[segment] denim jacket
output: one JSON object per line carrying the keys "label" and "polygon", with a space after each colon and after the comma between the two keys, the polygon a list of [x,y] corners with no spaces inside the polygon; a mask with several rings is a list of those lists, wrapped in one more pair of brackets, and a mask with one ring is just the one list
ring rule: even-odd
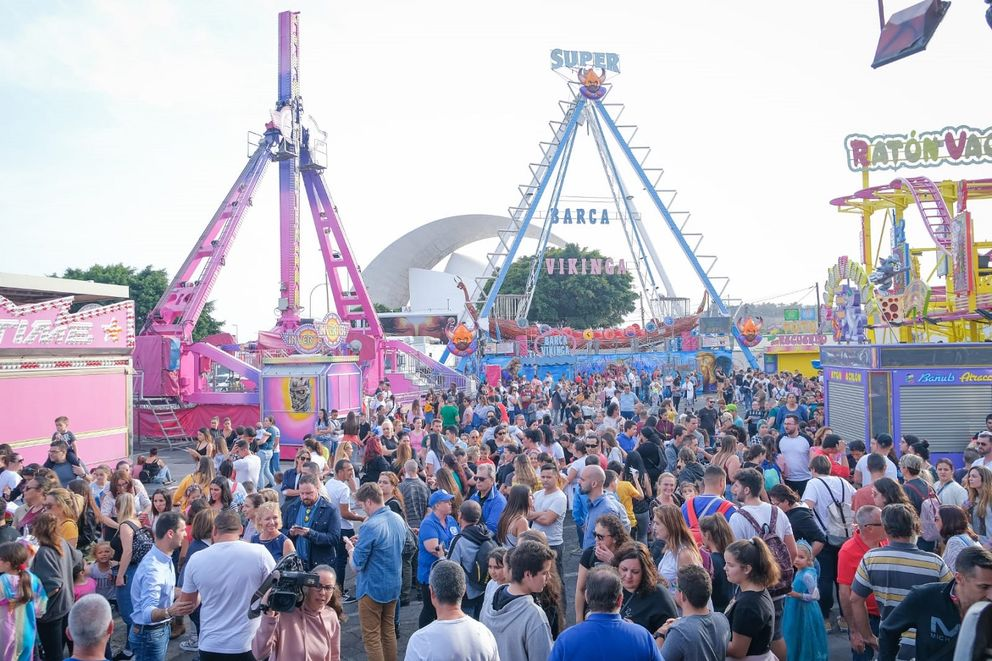
{"label": "denim jacket", "polygon": [[375,602],[385,604],[398,599],[401,591],[402,575],[402,552],[406,536],[406,525],[402,518],[387,507],[383,506],[370,516],[363,524],[351,557],[351,564],[356,573],[356,595],[358,599],[367,595]]}

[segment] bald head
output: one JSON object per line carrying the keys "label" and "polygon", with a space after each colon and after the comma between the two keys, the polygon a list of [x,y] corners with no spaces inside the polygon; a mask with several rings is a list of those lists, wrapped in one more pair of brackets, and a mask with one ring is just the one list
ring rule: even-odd
{"label": "bald head", "polygon": [[600,466],[596,465],[589,465],[582,469],[580,476],[580,489],[582,493],[588,495],[593,501],[602,494],[606,475]]}

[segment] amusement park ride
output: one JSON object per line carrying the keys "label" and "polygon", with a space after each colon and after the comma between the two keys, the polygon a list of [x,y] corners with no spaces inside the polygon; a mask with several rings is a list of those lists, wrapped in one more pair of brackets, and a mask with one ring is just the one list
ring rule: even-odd
{"label": "amusement park ride", "polygon": [[[304,433],[313,430],[318,409],[359,410],[363,392],[370,395],[385,377],[400,401],[417,394],[422,387],[446,387],[449,382],[463,384],[465,378],[401,342],[385,338],[338,214],[323,178],[327,145],[318,129],[304,127],[299,78],[299,21],[297,11],[279,13],[279,68],[277,104],[263,135],[250,134],[257,142],[245,166],[144,325],[137,340],[134,363],[143,376],[141,398],[161,403],[161,397],[187,405],[222,405],[227,415],[242,406],[248,422],[259,420],[259,407],[275,416],[285,439],[298,444]],[[258,341],[245,347],[221,347],[207,341],[193,341],[192,332],[223,266],[260,180],[270,162],[278,162],[280,205],[280,280],[278,298],[278,318],[272,332],[260,332]],[[300,184],[307,196],[337,314],[330,313],[321,320],[302,319],[300,300]],[[214,363],[236,374],[240,387],[217,392],[206,377]]]}
{"label": "amusement park ride", "polygon": [[[869,163],[873,163],[870,143],[860,140],[854,155],[863,171],[863,189],[831,201],[840,211],[861,216],[861,264],[844,256],[829,271],[826,287],[826,305],[833,321],[834,337],[838,342],[859,343],[983,342],[992,338],[992,270],[990,266],[991,240],[975,240],[974,216],[968,205],[976,201],[992,199],[992,179],[965,179],[936,182],[925,176],[900,176],[883,185],[868,186]],[[962,147],[969,136],[964,129],[951,140],[918,139],[917,146],[936,161],[938,147],[959,141]],[[907,222],[920,222],[925,228],[931,245],[911,247],[906,238]],[[886,226],[889,226],[889,256],[882,257],[880,253]],[[882,214],[882,229],[875,238],[876,215]],[[903,160],[899,167],[913,167],[915,162]]]}
{"label": "amusement park ride", "polygon": [[[530,164],[531,180],[518,187],[521,197],[516,206],[509,207],[510,224],[498,234],[498,246],[490,253],[482,275],[477,279],[466,307],[482,320],[482,332],[489,338],[523,343],[552,333],[566,336],[573,350],[610,350],[653,349],[681,336],[688,340],[709,300],[708,315],[730,319],[734,316],[733,303],[726,297],[730,278],[713,273],[718,257],[700,252],[703,234],[687,228],[690,213],[670,210],[677,191],[658,187],[664,169],[645,166],[651,148],[631,145],[638,126],[618,123],[625,105],[603,101],[613,85],[605,81],[609,71],[619,73],[617,54],[552,50],[552,69],[564,69],[577,77],[567,80],[571,97],[559,102],[564,117],[549,123],[554,134],[549,142],[541,142],[541,160]],[[558,212],[576,140],[583,126],[592,137],[607,182],[613,219],[618,220],[630,255],[630,266],[645,301],[644,328],[636,323],[622,329],[554,329],[526,322],[539,278],[547,266],[545,256],[552,230],[572,221],[560,218]],[[687,298],[678,297],[652,239],[652,233],[635,206],[635,197],[643,190],[705,291],[704,305],[691,314]],[[501,294],[501,288],[531,224],[544,222],[523,295]],[[747,344],[740,341],[739,348],[752,368],[758,365]],[[636,181],[632,187],[623,179],[623,164],[627,163]],[[741,331],[729,322],[726,329],[741,341]],[[577,223],[583,222],[580,209]]]}

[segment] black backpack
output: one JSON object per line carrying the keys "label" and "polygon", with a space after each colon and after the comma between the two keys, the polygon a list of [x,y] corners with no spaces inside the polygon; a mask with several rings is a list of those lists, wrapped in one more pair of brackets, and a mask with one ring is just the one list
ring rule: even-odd
{"label": "black backpack", "polygon": [[453,538],[448,553],[449,559],[458,541],[463,537],[478,545],[478,549],[470,566],[467,567],[463,565],[469,585],[478,590],[484,590],[489,579],[488,568],[489,556],[498,546],[488,529],[481,525],[474,525],[468,527]]}

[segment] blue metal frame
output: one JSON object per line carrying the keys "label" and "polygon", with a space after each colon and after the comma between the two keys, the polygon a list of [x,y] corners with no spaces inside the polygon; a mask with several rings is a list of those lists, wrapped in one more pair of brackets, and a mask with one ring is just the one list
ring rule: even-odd
{"label": "blue metal frame", "polygon": [[568,123],[559,142],[548,163],[543,177],[531,200],[526,213],[519,228],[517,235],[506,254],[484,304],[479,313],[479,318],[488,318],[496,298],[508,272],[508,267],[513,261],[546,188],[556,167],[557,163],[577,124],[577,120],[585,106],[586,98],[580,95],[576,97],[576,103]]}
{"label": "blue metal frame", "polygon": [[[600,115],[626,156],[629,162],[658,210],[662,215],[673,236],[683,251],[696,273],[697,277],[718,307],[722,314],[731,317],[730,313],[715,287],[682,234],[677,225],[635,156],[606,110],[602,106],[601,101],[594,101],[593,109]],[[760,369],[756,359],[748,347],[743,344],[741,333],[732,322],[731,328],[741,351],[752,368]]]}
{"label": "blue metal frame", "polygon": [[[631,230],[637,242],[637,246],[640,253],[639,259],[643,264],[648,275],[652,287],[657,288],[657,283],[655,279],[653,270],[645,252],[642,240],[633,221],[633,216],[634,212],[628,198],[626,186],[625,186],[618,170],[614,159],[604,136],[603,147],[609,166],[616,180],[631,227]],[[600,131],[602,134],[602,125],[599,118],[599,114],[594,112],[593,116]]]}

